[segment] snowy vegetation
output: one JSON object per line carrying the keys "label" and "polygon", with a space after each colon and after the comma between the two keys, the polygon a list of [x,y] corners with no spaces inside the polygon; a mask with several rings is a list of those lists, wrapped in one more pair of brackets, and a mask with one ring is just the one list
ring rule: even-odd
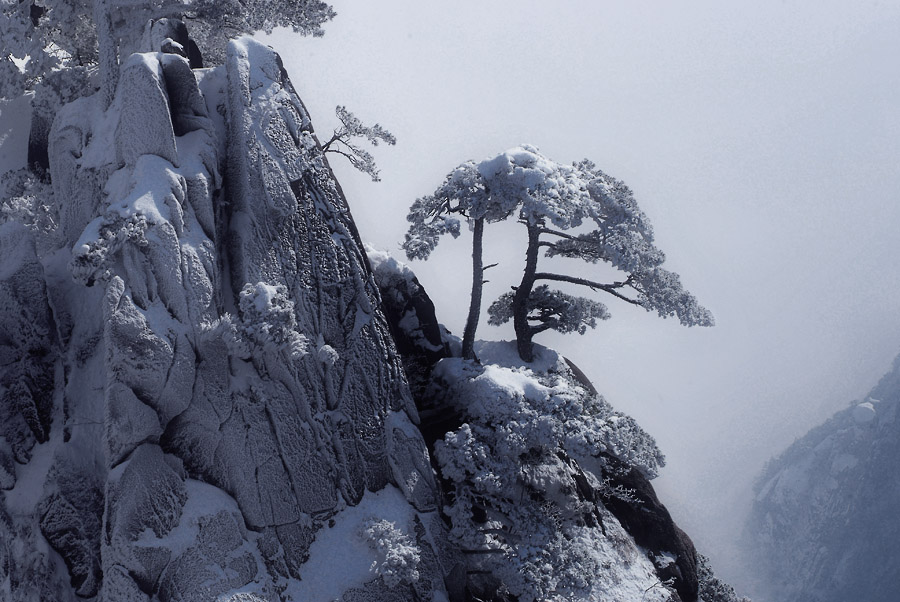
{"label": "snowy vegetation", "polygon": [[402,584],[415,584],[419,579],[419,574],[417,568],[420,561],[420,552],[410,537],[395,526],[395,524],[385,519],[370,518],[363,524],[362,535],[379,557],[373,564],[374,572],[383,579],[385,584],[390,588],[394,588]]}
{"label": "snowy vegetation", "polygon": [[459,236],[461,226],[457,214],[471,221],[473,227],[472,288],[469,311],[464,329],[462,344],[462,356],[467,359],[474,359],[474,341],[481,308],[484,267],[482,256],[484,223],[506,219],[515,208],[515,200],[491,196],[476,165],[470,161],[460,165],[449,174],[444,182],[433,194],[416,200],[411,207],[407,219],[411,224],[403,245],[408,259],[427,259],[436,246],[441,236],[450,233],[454,238]]}
{"label": "snowy vegetation", "polygon": [[[415,200],[407,216],[410,226],[403,245],[409,259],[427,259],[442,234],[460,235],[457,214],[473,222],[473,279],[471,303],[463,339],[464,357],[472,358],[471,349],[480,309],[484,268],[482,257],[484,224],[503,220],[515,214],[526,230],[525,268],[520,282],[489,307],[490,323],[497,325],[513,320],[520,358],[525,362],[533,359],[532,337],[549,329],[582,334],[610,315],[604,304],[551,289],[540,281],[560,282],[604,292],[624,302],[657,312],[660,317],[676,316],[684,326],[713,326],[713,316],[682,286],[678,275],[661,267],[666,257],[653,243],[652,227],[625,184],[605,174],[587,159],[569,166],[550,160],[533,147],[527,145],[509,150],[479,163],[467,162],[456,168],[434,194]],[[546,257],[576,258],[591,264],[604,263],[623,273],[623,279],[606,282],[554,272],[538,271],[539,253],[543,249]]]}
{"label": "snowy vegetation", "polygon": [[373,182],[380,181],[379,172],[372,154],[360,146],[355,139],[360,138],[377,147],[380,141],[390,145],[396,145],[396,139],[392,134],[377,123],[372,126],[366,126],[352,113],[342,106],[337,106],[336,114],[342,125],[334,131],[330,139],[322,146],[323,152],[337,154],[344,157],[358,170],[370,176]]}
{"label": "snowy vegetation", "polygon": [[297,331],[296,313],[293,301],[288,297],[286,288],[282,285],[272,286],[261,282],[254,285],[246,284],[240,293],[241,331],[246,338],[263,348],[271,347],[285,352],[294,360],[301,358],[308,351],[308,339]]}
{"label": "snowy vegetation", "polygon": [[722,581],[716,577],[710,565],[709,559],[701,554],[698,554],[698,575],[700,587],[700,602],[752,602],[749,598],[737,596],[733,587]]}
{"label": "snowy vegetation", "polygon": [[[575,378],[565,362],[553,352],[541,347],[534,370],[512,361],[513,343],[483,345],[479,350],[483,365],[459,358],[441,360],[435,370],[435,393],[464,413],[465,424],[436,443],[436,454],[442,477],[451,484],[449,505],[444,508],[451,521],[451,535],[467,555],[470,571],[484,576],[473,579],[489,593],[506,592],[525,602],[537,600],[574,600],[637,599],[657,581],[652,565],[602,504],[602,497],[629,495],[608,486],[606,457],[616,457],[653,477],[664,460],[654,441],[628,417],[614,411],[603,398],[587,391]],[[667,588],[662,587],[644,599],[668,600]]]}
{"label": "snowy vegetation", "polygon": [[0,191],[6,191],[0,201],[0,223],[15,221],[28,227],[38,239],[43,241],[57,229],[59,217],[53,197],[53,191],[46,178],[27,169],[21,169],[0,174]]}

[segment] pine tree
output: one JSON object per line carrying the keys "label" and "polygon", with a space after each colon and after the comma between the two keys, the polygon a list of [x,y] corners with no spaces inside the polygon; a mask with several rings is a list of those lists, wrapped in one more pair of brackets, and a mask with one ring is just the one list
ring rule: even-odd
{"label": "pine tree", "polygon": [[440,237],[449,233],[455,238],[460,235],[460,223],[458,215],[468,219],[473,226],[472,283],[470,306],[464,331],[462,350],[463,357],[470,359],[474,357],[474,337],[480,315],[484,272],[486,268],[483,264],[483,232],[485,220],[497,221],[507,216],[502,209],[491,205],[492,197],[474,163],[470,161],[462,164],[452,171],[434,194],[417,199],[411,207],[407,217],[410,224],[403,246],[409,259],[427,259],[438,243]]}
{"label": "pine tree", "polygon": [[[653,243],[652,227],[628,188],[621,182],[607,175],[587,160],[571,165],[557,163],[544,156],[535,148],[524,144],[478,163],[466,162],[455,169],[433,195],[415,200],[406,219],[411,223],[403,246],[409,258],[427,259],[443,234],[460,235],[459,214],[473,224],[473,282],[470,309],[463,340],[464,357],[473,357],[474,334],[480,312],[483,279],[482,242],[484,223],[504,220],[515,214],[527,230],[525,268],[520,283],[489,306],[489,324],[498,325],[513,320],[520,357],[525,361],[533,360],[532,337],[546,330],[583,333],[610,316],[605,304],[552,289],[542,281],[564,282],[607,293],[623,301],[658,313],[661,317],[676,316],[683,325],[712,326],[713,318],[681,284],[678,275],[661,267],[666,257]],[[623,279],[607,282],[538,270],[541,248],[547,257],[577,258],[588,263],[605,263],[624,273]]]}
{"label": "pine tree", "polygon": [[358,170],[370,176],[373,182],[380,181],[379,172],[372,154],[359,146],[355,139],[362,138],[366,140],[374,146],[378,146],[379,142],[384,142],[389,145],[396,145],[396,139],[390,132],[377,123],[372,126],[366,126],[351,112],[341,105],[336,107],[336,114],[341,122],[341,127],[334,130],[331,138],[322,147],[324,153],[334,153],[344,157]]}
{"label": "pine tree", "polygon": [[[610,315],[601,303],[548,289],[541,281],[565,282],[605,292],[625,302],[656,312],[662,317],[676,316],[683,325],[711,326],[714,322],[712,314],[698,303],[694,296],[683,288],[678,275],[661,268],[666,256],[653,243],[652,227],[625,184],[607,175],[588,160],[569,166],[556,163],[543,156],[534,147],[524,146],[502,153],[478,167],[492,189],[504,188],[524,199],[519,212],[519,221],[526,226],[528,238],[524,276],[511,294],[507,293],[489,307],[490,323],[497,325],[513,320],[520,357],[525,361],[533,361],[532,337],[548,329],[584,333],[587,327],[595,328],[597,319],[605,319]],[[624,273],[624,279],[606,282],[552,272],[537,271],[541,248],[547,257],[575,258],[590,263],[606,263]],[[570,232],[588,223],[593,228],[582,233]]]}

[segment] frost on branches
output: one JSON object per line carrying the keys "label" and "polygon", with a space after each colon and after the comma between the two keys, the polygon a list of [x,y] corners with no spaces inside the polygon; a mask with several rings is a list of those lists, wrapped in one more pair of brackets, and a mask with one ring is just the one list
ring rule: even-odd
{"label": "frost on branches", "polygon": [[698,577],[700,588],[700,602],[752,602],[749,598],[737,596],[732,586],[718,579],[713,572],[710,566],[708,557],[698,553]]}
{"label": "frost on branches", "polygon": [[[581,300],[537,284],[542,281],[562,282],[605,292],[623,301],[658,313],[661,317],[676,316],[683,325],[712,326],[712,314],[700,305],[692,295],[682,287],[678,276],[661,268],[665,256],[653,243],[652,229],[626,185],[603,173],[587,160],[571,165],[559,164],[548,159],[531,146],[513,148],[478,165],[490,188],[504,190],[523,198],[518,220],[525,225],[527,232],[524,273],[510,298],[502,298],[490,308],[491,323],[499,324],[512,319],[516,332],[520,357],[526,362],[533,358],[532,337],[547,329],[584,333],[587,327],[595,327],[597,318],[605,315],[605,308],[586,299]],[[589,263],[605,262],[625,274],[621,280],[605,281],[537,270],[541,248],[546,257],[576,258]],[[576,311],[562,320],[557,311],[566,305]],[[589,231],[579,231],[585,224]]]}
{"label": "frost on branches", "polygon": [[400,585],[411,585],[419,581],[419,573],[417,569],[420,559],[420,552],[411,537],[396,527],[394,523],[384,519],[369,518],[363,525],[361,534],[375,552],[378,558],[373,565],[374,572],[381,577],[388,588],[394,588]]}
{"label": "frost on branches", "polygon": [[[603,499],[628,493],[607,486],[605,456],[617,457],[652,478],[664,461],[655,443],[631,418],[615,412],[602,397],[590,393],[578,383],[565,362],[550,350],[540,349],[538,359],[543,369],[530,369],[514,363],[481,365],[458,358],[442,359],[435,369],[435,394],[442,390],[446,403],[457,405],[467,422],[436,443],[436,455],[443,478],[450,483],[450,503],[444,508],[452,523],[451,534],[467,555],[471,582],[487,596],[507,592],[523,602],[538,600],[668,600],[669,594],[665,587],[653,588],[657,578],[652,564],[603,504]],[[482,346],[478,354],[487,363],[502,345]],[[509,343],[501,354],[512,355]]]}
{"label": "frost on branches", "polygon": [[[608,320],[610,315],[605,305],[587,298],[572,296],[557,290],[552,290],[546,285],[538,285],[527,299],[527,309],[530,316],[540,324],[534,327],[535,334],[544,330],[552,329],[562,333],[576,332],[583,335],[588,327],[595,328],[598,320]],[[514,293],[510,292],[503,295],[489,307],[489,325],[501,325],[514,317]]]}
{"label": "frost on branches", "polygon": [[384,142],[389,145],[396,145],[396,139],[391,133],[378,124],[371,126],[366,126],[352,113],[343,106],[336,106],[336,114],[343,126],[334,130],[332,137],[322,146],[323,152],[339,154],[347,159],[353,167],[370,176],[373,182],[380,181],[379,172],[372,154],[358,145],[354,139],[359,138],[365,139],[374,146],[378,146],[379,142]]}
{"label": "frost on branches", "polygon": [[297,323],[294,303],[288,295],[286,287],[282,285],[271,285],[261,282],[254,284],[246,284],[240,292],[239,299],[242,326],[241,330],[246,338],[265,349],[284,350],[291,359],[298,359],[307,353],[308,347],[307,338],[297,332]]}
{"label": "frost on branches", "polygon": [[[444,233],[459,236],[458,214],[473,222],[473,277],[472,298],[467,326],[474,334],[473,316],[477,323],[483,278],[482,241],[484,224],[502,220],[515,214],[526,229],[525,267],[521,281],[489,308],[490,323],[496,325],[513,320],[521,360],[533,360],[532,338],[545,330],[583,333],[609,315],[604,304],[551,289],[541,281],[560,282],[608,293],[614,297],[665,317],[676,316],[683,325],[712,326],[713,318],[681,284],[679,276],[660,267],[666,256],[654,245],[652,229],[627,186],[602,172],[588,160],[570,165],[554,162],[529,145],[522,145],[477,163],[467,161],[455,169],[433,195],[415,200],[406,219],[411,223],[403,245],[409,259],[426,259]],[[622,279],[607,281],[538,270],[541,249],[546,257],[576,258],[591,264],[606,263],[623,274]]]}
{"label": "frost on branches", "polygon": [[0,224],[10,221],[16,221],[24,225],[36,235],[37,240],[43,242],[45,237],[52,235],[57,228],[59,216],[52,196],[53,192],[49,182],[26,169],[22,169],[0,174]]}
{"label": "frost on branches", "polygon": [[472,225],[473,237],[472,268],[472,288],[470,304],[462,341],[462,356],[472,360],[476,328],[479,321],[485,270],[490,267],[483,264],[483,233],[485,222],[496,222],[509,218],[521,201],[519,197],[509,194],[492,194],[476,164],[468,160],[450,172],[441,186],[432,194],[418,199],[413,203],[407,216],[410,225],[402,245],[409,259],[427,259],[438,243],[441,236],[449,233],[455,238],[459,236],[460,228],[459,216],[464,218]]}

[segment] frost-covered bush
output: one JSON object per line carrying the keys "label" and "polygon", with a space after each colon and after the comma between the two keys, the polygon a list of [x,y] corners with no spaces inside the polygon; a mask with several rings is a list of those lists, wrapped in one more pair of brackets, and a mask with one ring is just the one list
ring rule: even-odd
{"label": "frost-covered bush", "polygon": [[467,554],[477,570],[489,573],[502,582],[502,587],[523,602],[534,600],[596,599],[608,584],[610,566],[621,566],[630,548],[606,530],[600,496],[627,496],[628,492],[613,490],[604,476],[604,455],[614,456],[652,478],[664,461],[653,439],[630,418],[615,412],[601,396],[591,393],[577,382],[566,364],[552,352],[542,350],[554,360],[546,371],[536,372],[528,368],[478,364],[458,358],[443,359],[435,368],[435,389],[444,391],[446,401],[457,406],[467,422],[435,444],[435,453],[443,478],[451,484],[451,503],[444,509],[452,522],[451,535]]}
{"label": "frost-covered bush", "polygon": [[145,247],[149,244],[146,238],[146,233],[149,227],[146,217],[141,214],[123,217],[114,213],[90,223],[85,232],[91,236],[82,235],[82,240],[74,247],[70,268],[74,279],[91,285],[94,281],[106,281],[113,275],[111,262],[116,253],[129,242],[139,247]]}
{"label": "frost-covered bush", "polygon": [[0,223],[16,221],[28,227],[35,234],[38,241],[51,238],[57,228],[59,220],[56,204],[53,200],[53,190],[49,183],[30,170],[21,169],[7,172],[0,177]]}
{"label": "frost-covered bush", "polygon": [[[435,369],[434,377],[441,387],[446,387],[448,398],[462,409],[473,429],[481,427],[501,444],[511,446],[500,450],[508,454],[522,454],[532,448],[553,449],[560,446],[577,459],[597,458],[606,453],[639,470],[648,478],[655,478],[665,461],[653,438],[641,429],[634,419],[615,410],[602,396],[590,393],[574,379],[567,365],[560,359],[545,372],[537,372],[527,367],[505,367],[493,364],[480,365],[457,358],[450,358],[441,361]],[[543,349],[543,353],[555,355],[552,351]]]}
{"label": "frost-covered bush", "polygon": [[242,592],[234,594],[222,596],[219,598],[218,602],[267,602],[266,599],[251,593]]}
{"label": "frost-covered bush", "polygon": [[362,526],[362,537],[376,553],[378,558],[373,565],[374,571],[383,579],[386,586],[393,588],[405,584],[410,585],[418,581],[419,575],[417,568],[420,561],[420,553],[418,547],[408,535],[396,527],[394,523],[384,519],[370,518]]}
{"label": "frost-covered bush", "polygon": [[239,306],[241,317],[241,333],[246,339],[267,350],[279,350],[287,352],[291,357],[296,359],[306,354],[308,350],[308,339],[297,331],[297,325],[294,304],[288,295],[286,288],[281,285],[274,286],[261,282],[254,284],[246,283],[240,293]]}
{"label": "frost-covered bush", "polygon": [[328,366],[332,366],[340,359],[340,355],[335,348],[329,345],[324,342],[324,337],[320,334],[318,338],[316,349],[316,358],[321,363]]}
{"label": "frost-covered bush", "polygon": [[224,343],[230,356],[246,360],[252,356],[252,350],[250,344],[242,335],[241,326],[230,313],[226,312],[214,321],[201,324],[200,328],[201,336],[201,344],[208,344],[214,341],[220,341]]}

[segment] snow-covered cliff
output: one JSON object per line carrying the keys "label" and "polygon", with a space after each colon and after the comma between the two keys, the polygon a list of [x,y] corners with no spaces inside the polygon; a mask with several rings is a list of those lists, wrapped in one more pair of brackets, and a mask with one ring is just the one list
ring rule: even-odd
{"label": "snow-covered cliff", "polygon": [[769,464],[757,482],[755,502],[744,534],[752,566],[758,567],[760,578],[759,595],[762,600],[793,602],[842,602],[848,600],[883,602],[898,600],[900,583],[900,524],[896,519],[900,498],[900,361],[898,357],[893,368],[862,402],[856,402],[804,436]]}
{"label": "snow-covered cliff", "polygon": [[[123,64],[117,95],[105,112],[94,95],[65,105],[54,118],[48,144],[50,181],[40,195],[57,224],[47,231],[9,218],[0,227],[0,509],[0,600],[73,600],[77,597],[119,602],[149,600],[216,600],[225,594],[254,593],[265,599],[441,599],[452,564],[445,564],[436,486],[411,396],[348,207],[314,137],[309,118],[272,49],[245,37],[230,44],[225,66],[195,71],[181,55],[154,52],[133,55]],[[405,572],[397,572],[381,550],[373,521],[391,519],[394,541],[406,542]]]}

